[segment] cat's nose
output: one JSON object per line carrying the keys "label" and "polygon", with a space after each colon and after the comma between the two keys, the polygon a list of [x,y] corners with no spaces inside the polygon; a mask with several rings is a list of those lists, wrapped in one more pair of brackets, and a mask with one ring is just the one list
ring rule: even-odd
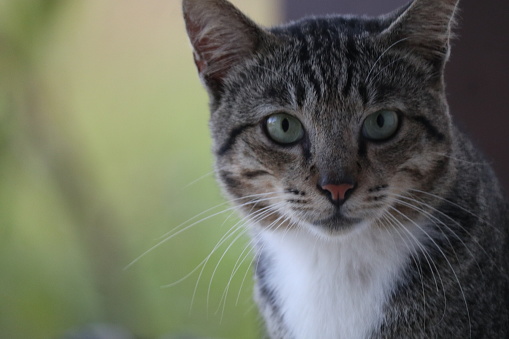
{"label": "cat's nose", "polygon": [[341,203],[346,199],[347,193],[353,189],[355,185],[348,183],[342,183],[340,184],[328,184],[322,185],[320,186],[322,190],[328,192],[330,195],[331,200],[335,203]]}
{"label": "cat's nose", "polygon": [[337,170],[333,172],[326,172],[320,175],[318,181],[317,186],[320,191],[327,196],[330,201],[337,206],[342,205],[349,197],[353,191],[356,186],[355,176],[349,172],[345,170]]}

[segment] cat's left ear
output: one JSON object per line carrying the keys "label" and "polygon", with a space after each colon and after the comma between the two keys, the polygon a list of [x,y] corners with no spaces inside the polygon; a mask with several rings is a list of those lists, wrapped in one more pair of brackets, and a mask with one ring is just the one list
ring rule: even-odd
{"label": "cat's left ear", "polygon": [[254,54],[268,34],[226,0],[183,0],[183,11],[187,32],[193,47],[194,60],[200,76],[206,88],[215,100],[219,99],[222,92],[223,81],[230,70]]}
{"label": "cat's left ear", "polygon": [[382,33],[388,37],[390,42],[396,46],[409,49],[441,69],[443,68],[449,56],[450,50],[450,40],[452,37],[452,29],[455,23],[455,16],[459,0],[415,0],[408,5],[394,14],[393,13],[392,22],[388,28]]}

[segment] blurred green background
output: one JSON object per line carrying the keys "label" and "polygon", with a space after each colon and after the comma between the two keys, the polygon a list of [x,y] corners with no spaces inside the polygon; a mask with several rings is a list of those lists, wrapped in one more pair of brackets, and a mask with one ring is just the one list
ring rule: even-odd
{"label": "blurred green background", "polygon": [[[223,202],[213,178],[209,139],[207,97],[198,80],[181,17],[180,0],[0,0],[0,338],[60,338],[67,332],[93,323],[107,323],[121,326],[141,338],[160,338],[186,334],[217,338],[259,338],[259,321],[251,297],[251,276],[248,257],[236,271],[246,252],[247,239],[243,237],[229,248],[233,236],[221,245],[210,258],[200,278],[198,270],[181,283],[171,287],[163,287],[184,277],[204,260],[238,219],[228,212],[206,220],[155,248],[126,269],[127,265],[159,242],[165,234],[190,218],[199,215],[197,220],[229,207],[225,205],[200,215],[204,211]],[[277,1],[232,1],[258,22],[268,25],[278,19]],[[222,297],[228,288],[226,303]]]}

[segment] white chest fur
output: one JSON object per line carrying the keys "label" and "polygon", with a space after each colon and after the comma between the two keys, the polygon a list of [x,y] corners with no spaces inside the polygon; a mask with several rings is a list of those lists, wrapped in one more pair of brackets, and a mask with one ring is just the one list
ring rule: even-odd
{"label": "white chest fur", "polygon": [[383,307],[396,284],[403,276],[403,268],[411,259],[411,252],[415,251],[417,234],[401,235],[402,229],[398,232],[376,229],[367,225],[359,225],[358,230],[349,235],[335,239],[323,239],[304,231],[281,232],[263,231],[261,235],[262,245],[269,254],[274,265],[268,275],[268,283],[276,292],[285,324],[289,327],[295,339],[341,339],[365,339],[383,320]]}

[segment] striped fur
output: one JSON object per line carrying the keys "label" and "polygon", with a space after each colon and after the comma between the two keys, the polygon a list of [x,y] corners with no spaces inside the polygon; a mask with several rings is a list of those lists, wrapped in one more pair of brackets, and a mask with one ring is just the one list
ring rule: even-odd
{"label": "striped fur", "polygon": [[[238,199],[240,211],[252,219],[251,231],[256,252],[256,298],[272,339],[356,338],[509,338],[508,229],[508,208],[492,170],[466,138],[454,127],[446,101],[443,77],[458,0],[416,0],[390,14],[376,18],[341,16],[312,17],[269,29],[259,27],[225,0],[183,0],[184,15],[199,74],[210,95],[211,126],[218,179],[228,197]],[[283,112],[297,118],[304,128],[304,136],[298,142],[285,146],[272,141],[265,126],[268,116]],[[399,124],[393,136],[383,141],[371,141],[362,131],[366,117],[381,110],[397,112]],[[335,203],[319,183],[326,179],[333,183],[352,182],[352,188],[341,204]]]}

